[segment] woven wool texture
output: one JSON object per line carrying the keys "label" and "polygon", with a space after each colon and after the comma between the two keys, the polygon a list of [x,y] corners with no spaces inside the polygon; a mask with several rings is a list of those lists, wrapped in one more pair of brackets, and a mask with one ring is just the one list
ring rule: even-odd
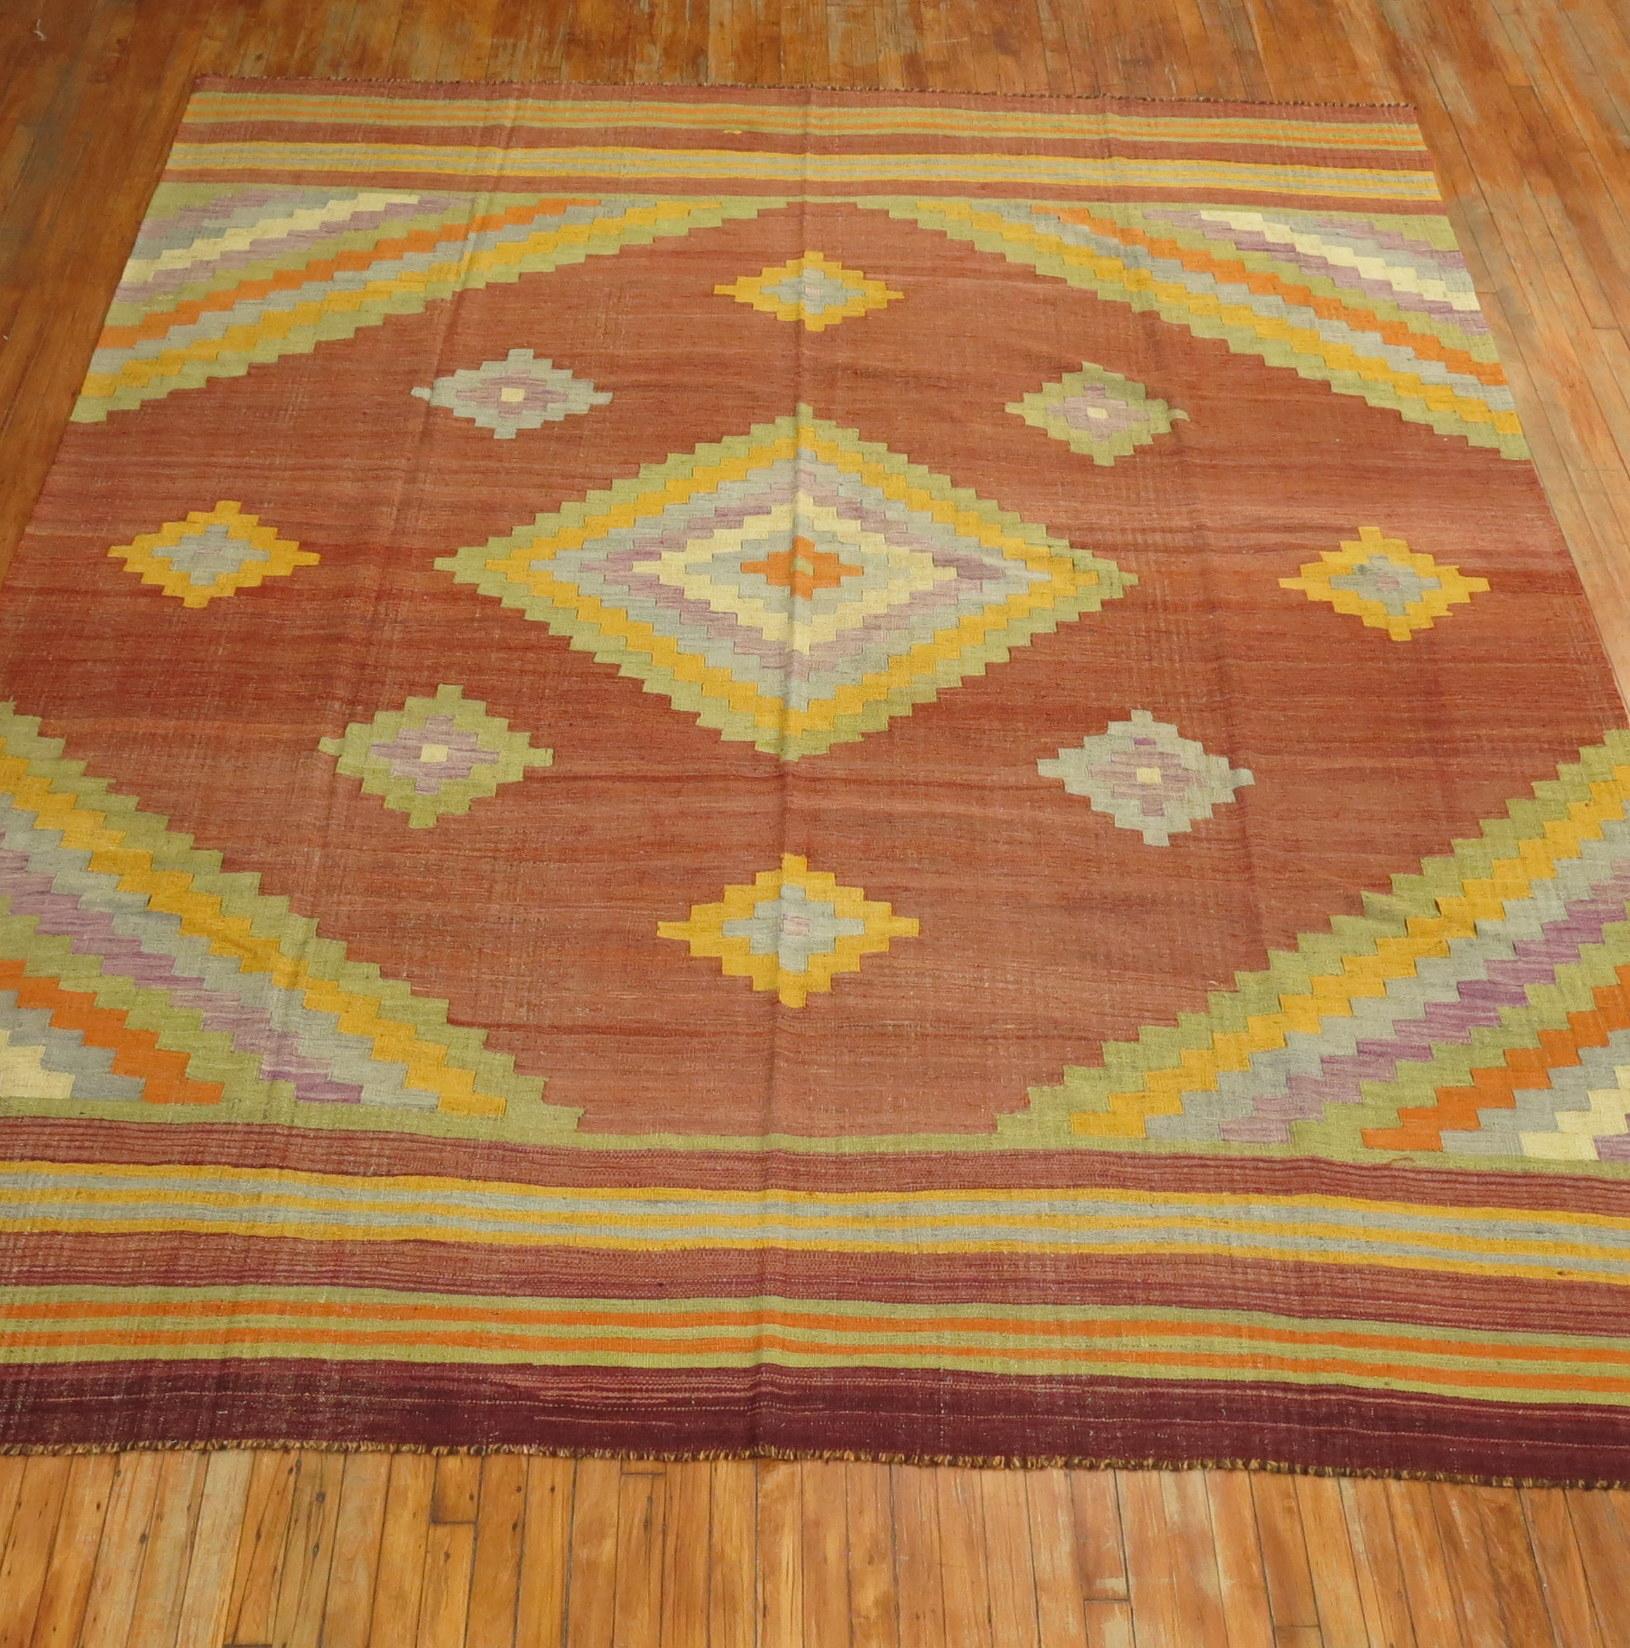
{"label": "woven wool texture", "polygon": [[203,82],[190,102],[0,610],[0,1447],[292,1443],[1261,1464],[1554,1480],[1630,1479],[1630,733],[1416,128],[1406,111],[825,93]]}

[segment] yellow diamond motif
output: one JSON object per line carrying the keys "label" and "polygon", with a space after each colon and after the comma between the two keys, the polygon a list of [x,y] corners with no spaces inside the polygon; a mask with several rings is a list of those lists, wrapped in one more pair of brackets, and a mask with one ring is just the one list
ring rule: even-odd
{"label": "yellow diamond motif", "polygon": [[1357,540],[1343,541],[1337,550],[1322,552],[1319,560],[1302,565],[1297,577],[1279,579],[1281,587],[1302,590],[1310,600],[1326,602],[1337,612],[1358,617],[1366,627],[1383,630],[1395,641],[1405,641],[1490,587],[1485,579],[1462,574],[1459,569],[1412,550],[1404,539],[1387,536],[1376,526],[1363,526]]}
{"label": "yellow diamond motif", "polygon": [[300,566],[317,564],[319,556],[284,538],[234,501],[226,500],[207,511],[191,511],[184,521],[171,521],[124,544],[113,546],[107,552],[146,582],[191,608],[202,608],[211,601],[260,584],[268,578],[286,576]]}
{"label": "yellow diamond motif", "polygon": [[917,919],[895,916],[889,904],[868,900],[860,889],[839,884],[831,874],[812,870],[803,856],[784,855],[778,868],[760,872],[752,883],[726,886],[722,900],[693,907],[686,921],[659,923],[659,936],[687,943],[693,956],[718,959],[726,976],[747,978],[755,990],[775,993],[783,1006],[802,1009],[811,993],[830,993],[835,975],[859,971],[863,956],[886,952],[894,938],[918,935]]}
{"label": "yellow diamond motif", "polygon": [[818,252],[807,250],[788,262],[764,268],[756,275],[716,286],[714,291],[789,322],[799,322],[812,333],[882,308],[903,294]]}

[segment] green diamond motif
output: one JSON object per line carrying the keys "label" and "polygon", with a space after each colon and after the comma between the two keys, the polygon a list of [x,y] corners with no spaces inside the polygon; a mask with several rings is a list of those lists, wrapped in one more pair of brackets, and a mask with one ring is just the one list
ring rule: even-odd
{"label": "green diamond motif", "polygon": [[1104,467],[1171,431],[1175,420],[1185,420],[1188,414],[1149,394],[1144,385],[1091,362],[1083,362],[1082,367],[1008,405],[1006,410]]}
{"label": "green diamond motif", "polygon": [[465,698],[459,686],[442,684],[433,697],[408,697],[401,707],[349,725],[341,736],[322,738],[318,748],[335,759],[338,771],[359,781],[364,791],[379,797],[386,806],[406,814],[411,828],[430,828],[446,815],[467,813],[473,801],[493,797],[502,785],[522,779],[528,770],[547,768],[552,762],[552,750],[533,747],[524,733],[513,731],[506,720],[489,715],[483,702]]}

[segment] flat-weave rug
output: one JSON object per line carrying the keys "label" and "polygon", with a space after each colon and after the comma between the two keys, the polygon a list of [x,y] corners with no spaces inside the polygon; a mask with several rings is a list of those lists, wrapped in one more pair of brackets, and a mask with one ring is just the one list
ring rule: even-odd
{"label": "flat-weave rug", "polygon": [[755,91],[201,82],[102,329],[0,614],[0,1447],[269,1443],[1281,1465],[1552,1480],[1630,1479],[1630,733],[1415,124],[1405,110]]}

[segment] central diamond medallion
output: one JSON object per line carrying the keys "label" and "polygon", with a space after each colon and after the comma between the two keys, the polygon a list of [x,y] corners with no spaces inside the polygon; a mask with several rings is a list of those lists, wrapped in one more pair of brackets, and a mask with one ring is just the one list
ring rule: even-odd
{"label": "central diamond medallion", "polygon": [[437,561],[438,567],[556,632],[730,739],[791,761],[861,738],[1007,658],[1010,651],[1119,597],[1135,580],[1106,559],[1080,551],[888,450],[799,409],[797,414],[667,460],[503,536]]}

